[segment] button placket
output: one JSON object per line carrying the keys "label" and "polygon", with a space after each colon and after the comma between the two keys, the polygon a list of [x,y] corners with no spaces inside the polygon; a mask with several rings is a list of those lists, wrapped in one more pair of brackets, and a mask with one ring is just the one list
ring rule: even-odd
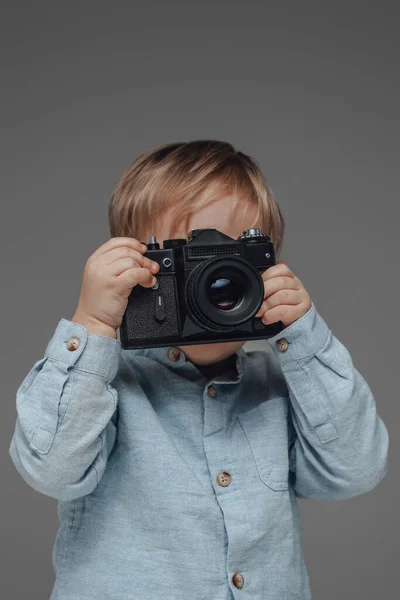
{"label": "button placket", "polygon": [[[216,482],[222,487],[228,487],[232,481],[232,477],[230,473],[226,471],[222,471],[217,474],[216,478]],[[235,587],[235,588],[239,589],[243,588],[244,584],[244,577],[239,573],[235,572],[231,578],[232,583]],[[210,397],[216,397],[217,393],[216,389],[214,385],[210,384],[207,389],[207,392]]]}

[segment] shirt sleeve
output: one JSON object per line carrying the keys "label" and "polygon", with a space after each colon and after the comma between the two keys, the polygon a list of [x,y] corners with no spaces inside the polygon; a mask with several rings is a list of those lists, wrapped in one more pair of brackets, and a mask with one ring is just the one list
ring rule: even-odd
{"label": "shirt sleeve", "polygon": [[[99,482],[114,444],[116,435],[117,393],[111,382],[116,376],[121,348],[120,340],[89,332],[83,325],[61,318],[43,356],[36,362],[23,380],[16,393],[17,416],[9,450],[12,461],[22,478],[34,489],[46,495],[62,500],[70,500],[90,493]],[[68,340],[73,337],[79,338],[75,350],[69,350]]]}
{"label": "shirt sleeve", "polygon": [[312,306],[306,314],[274,336],[267,339],[273,350],[277,377],[284,375],[290,400],[290,425],[292,429],[292,442],[290,446],[290,466],[294,490],[297,497],[329,501],[344,499],[365,493],[375,487],[386,474],[389,439],[387,430],[377,411],[375,399],[366,381],[354,365],[349,351],[332,333],[312,302]]}

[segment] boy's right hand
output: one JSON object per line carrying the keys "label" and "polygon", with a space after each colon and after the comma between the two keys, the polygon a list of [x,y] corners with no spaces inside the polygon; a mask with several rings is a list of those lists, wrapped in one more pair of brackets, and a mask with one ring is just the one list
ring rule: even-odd
{"label": "boy's right hand", "polygon": [[121,324],[132,288],[138,284],[147,287],[153,286],[157,281],[153,274],[159,270],[159,264],[144,256],[148,248],[135,238],[127,237],[113,237],[99,247],[88,259],[85,266],[78,305],[71,320],[86,327],[90,333],[95,333],[115,338],[117,329]]}

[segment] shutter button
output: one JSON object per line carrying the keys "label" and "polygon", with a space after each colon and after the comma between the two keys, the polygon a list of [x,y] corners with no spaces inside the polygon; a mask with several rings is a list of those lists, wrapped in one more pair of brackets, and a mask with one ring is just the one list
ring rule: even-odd
{"label": "shutter button", "polygon": [[68,350],[73,351],[74,351],[78,348],[80,344],[80,340],[78,337],[74,336],[68,340],[68,341],[66,346]]}
{"label": "shutter button", "polygon": [[288,349],[289,344],[286,338],[281,338],[276,341],[276,344],[280,352],[286,352]]}
{"label": "shutter button", "polygon": [[175,362],[179,359],[180,355],[180,351],[179,348],[174,347],[170,347],[168,351],[168,357],[171,362]]}
{"label": "shutter button", "polygon": [[232,577],[232,582],[235,587],[239,589],[243,588],[244,584],[244,579],[242,575],[238,573],[234,573],[234,574]]}
{"label": "shutter button", "polygon": [[219,485],[223,487],[230,485],[232,479],[230,474],[227,472],[221,472],[217,475],[216,479]]}
{"label": "shutter button", "polygon": [[215,398],[217,394],[216,388],[212,385],[211,384],[208,388],[207,392],[210,397]]}

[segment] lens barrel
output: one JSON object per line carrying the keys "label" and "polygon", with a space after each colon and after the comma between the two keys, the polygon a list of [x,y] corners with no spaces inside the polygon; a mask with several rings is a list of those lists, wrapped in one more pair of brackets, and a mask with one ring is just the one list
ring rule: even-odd
{"label": "lens barrel", "polygon": [[200,263],[190,272],[185,285],[185,297],[188,313],[198,326],[209,331],[232,331],[239,325],[253,318],[258,311],[262,303],[264,295],[264,284],[260,273],[251,263],[239,256],[232,257],[214,257]]}

